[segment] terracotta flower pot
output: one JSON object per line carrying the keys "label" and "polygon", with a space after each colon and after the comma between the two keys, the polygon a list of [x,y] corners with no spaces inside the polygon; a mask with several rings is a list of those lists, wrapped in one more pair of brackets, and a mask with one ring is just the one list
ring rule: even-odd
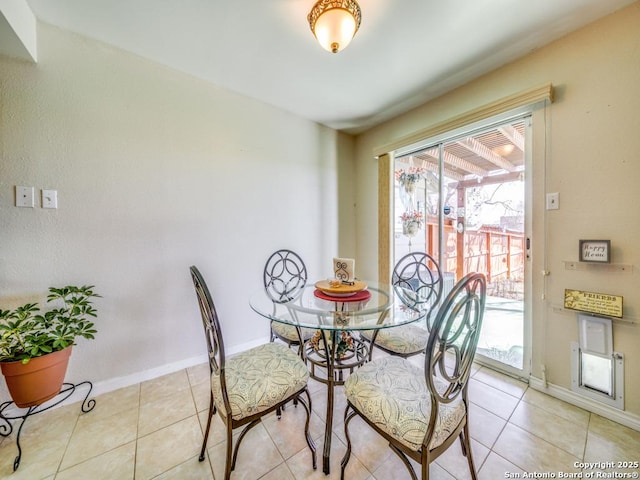
{"label": "terracotta flower pot", "polygon": [[61,350],[39,357],[32,358],[28,363],[23,365],[21,361],[7,362],[0,362],[0,367],[12,399],[18,407],[23,408],[39,405],[56,396],[60,391],[63,383],[72,349],[71,346]]}

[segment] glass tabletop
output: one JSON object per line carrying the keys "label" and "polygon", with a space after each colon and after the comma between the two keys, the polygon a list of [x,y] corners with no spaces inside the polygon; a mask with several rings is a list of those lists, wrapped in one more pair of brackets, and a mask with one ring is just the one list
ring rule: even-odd
{"label": "glass tabletop", "polygon": [[424,311],[413,307],[410,299],[413,292],[389,285],[375,282],[364,282],[367,288],[359,292],[342,296],[334,296],[324,291],[317,289],[314,283],[306,285],[293,298],[281,300],[273,300],[263,288],[250,297],[250,306],[257,313],[271,320],[300,327],[327,330],[368,330],[388,328],[418,321],[424,317]]}

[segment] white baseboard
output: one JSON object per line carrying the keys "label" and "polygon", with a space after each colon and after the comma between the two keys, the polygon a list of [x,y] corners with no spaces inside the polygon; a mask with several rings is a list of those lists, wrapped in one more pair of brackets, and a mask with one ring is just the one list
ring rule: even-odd
{"label": "white baseboard", "polygon": [[[125,376],[113,378],[98,382],[93,383],[93,388],[89,397],[90,399],[113,391],[133,385],[165,375],[201,364],[206,363],[208,359],[206,354],[202,354],[158,367],[134,373]],[[262,344],[269,342],[269,337],[260,339],[238,345],[231,348],[225,352],[227,356],[231,356]],[[69,405],[83,400],[87,393],[87,388],[80,386],[76,392],[64,401],[54,407]],[[6,411],[7,416],[19,415],[21,410],[13,406]]]}
{"label": "white baseboard", "polygon": [[580,395],[568,389],[556,385],[546,384],[543,380],[536,377],[529,376],[529,386],[534,389],[542,392],[576,406],[638,431],[640,431],[640,416],[635,415]]}
{"label": "white baseboard", "polygon": [[[92,393],[92,397],[113,391],[122,388],[188,368],[208,362],[207,354],[197,356],[192,357],[155,368],[135,373],[124,377],[120,377],[96,383]],[[259,339],[234,346],[225,352],[227,356],[231,356],[262,344],[269,342],[269,337]]]}
{"label": "white baseboard", "polygon": [[207,362],[207,355],[201,355],[158,367],[138,372],[122,377],[118,377],[95,383],[91,396],[94,397],[149,380],[200,364]]}

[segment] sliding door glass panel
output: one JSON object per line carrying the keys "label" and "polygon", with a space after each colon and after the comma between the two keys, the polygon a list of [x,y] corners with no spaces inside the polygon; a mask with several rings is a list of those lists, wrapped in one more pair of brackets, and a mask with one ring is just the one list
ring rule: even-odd
{"label": "sliding door glass panel", "polygon": [[524,365],[525,241],[525,140],[527,119],[519,119],[415,149],[395,158],[395,233],[394,256],[395,262],[408,252],[424,251],[436,258],[444,274],[444,296],[456,282],[469,272],[482,272],[487,277],[488,295],[483,327],[478,347],[478,355],[499,368],[522,373]]}

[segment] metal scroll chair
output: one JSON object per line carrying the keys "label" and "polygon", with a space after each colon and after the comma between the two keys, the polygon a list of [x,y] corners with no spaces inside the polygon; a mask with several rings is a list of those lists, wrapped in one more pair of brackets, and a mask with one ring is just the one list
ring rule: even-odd
{"label": "metal scroll chair", "polygon": [[[428,254],[420,252],[406,254],[396,263],[392,276],[392,285],[399,297],[406,306],[411,309],[425,311],[425,323],[420,325],[412,324],[386,329],[362,332],[363,337],[371,342],[371,347],[375,346],[388,353],[405,358],[425,352],[432,319],[432,313],[439,303],[442,294],[443,284],[443,279],[441,271],[436,261]],[[371,359],[374,348],[370,348],[369,359]]]}
{"label": "metal scroll chair", "polygon": [[435,319],[428,339],[424,370],[405,359],[394,356],[377,359],[366,364],[348,378],[344,386],[347,403],[344,426],[348,448],[342,460],[341,480],[351,454],[351,441],[349,433],[349,423],[357,414],[386,440],[408,469],[413,480],[418,480],[409,459],[421,463],[421,480],[429,479],[429,464],[448,449],[459,438],[473,480],[477,478],[471,450],[468,422],[468,382],[481,328],[486,298],[486,280],[483,274],[470,273],[457,283],[446,298]]}
{"label": "metal scroll chair", "polygon": [[[313,468],[317,469],[315,446],[309,431],[311,400],[307,387],[309,375],[306,365],[298,355],[284,345],[271,343],[252,348],[228,359],[225,356],[224,344],[219,321],[211,295],[203,278],[196,267],[192,266],[190,270],[200,309],[208,351],[210,371],[211,392],[208,419],[199,460],[204,461],[212,417],[217,411],[226,427],[226,440],[227,444],[224,479],[228,480],[235,467],[239,446],[246,433],[260,422],[262,417],[271,412],[278,410],[287,402],[296,398],[303,405],[306,412],[305,434],[307,443],[312,453]],[[232,441],[233,430],[242,426],[246,426],[239,435],[234,449]],[[304,392],[306,400],[301,396]]]}
{"label": "metal scroll chair", "polygon": [[[301,257],[293,251],[286,249],[282,249],[275,252],[268,258],[263,271],[263,280],[265,291],[274,303],[285,303],[297,298],[307,283],[307,269]],[[271,321],[271,342],[277,338],[291,346],[300,346],[301,341],[304,342],[313,336],[316,330],[302,328],[279,322]]]}

